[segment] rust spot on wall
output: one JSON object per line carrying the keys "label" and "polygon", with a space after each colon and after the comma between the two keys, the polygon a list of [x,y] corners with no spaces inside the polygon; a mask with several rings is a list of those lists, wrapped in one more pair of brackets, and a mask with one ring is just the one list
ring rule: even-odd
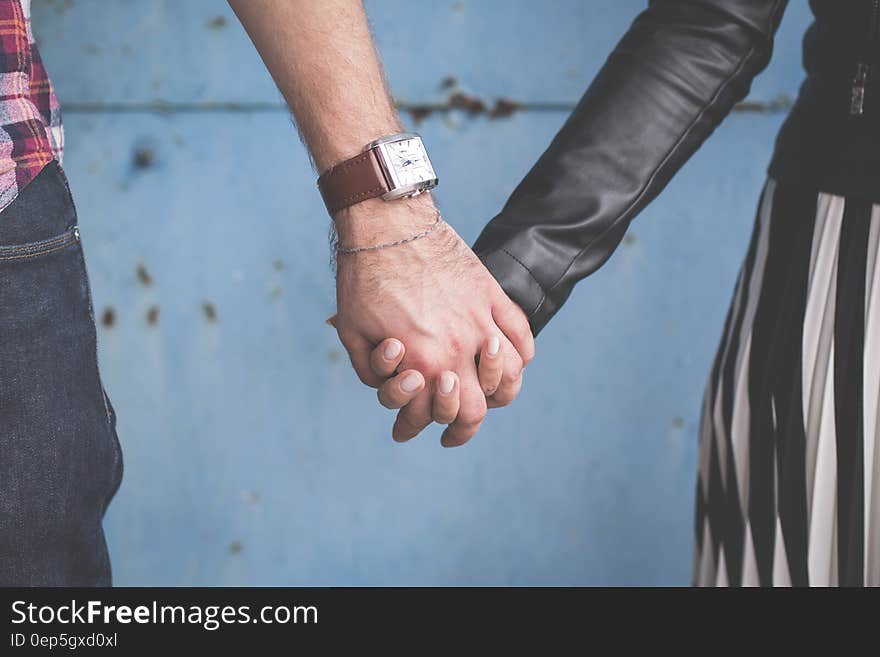
{"label": "rust spot on wall", "polygon": [[156,325],[158,321],[159,315],[160,310],[158,306],[152,306],[147,310],[146,319],[147,323],[152,326]]}
{"label": "rust spot on wall", "polygon": [[[507,98],[498,98],[489,106],[477,96],[460,91],[452,91],[444,102],[429,104],[401,104],[400,108],[408,112],[414,124],[418,124],[436,112],[446,113],[452,110],[463,110],[471,117],[485,116],[491,119],[508,118],[518,111],[529,109],[523,103]],[[448,76],[441,81],[441,89],[454,89],[458,82],[453,76]]]}
{"label": "rust spot on wall", "polygon": [[151,286],[153,282],[153,278],[152,277],[146,268],[144,264],[140,264],[137,266],[136,273],[137,277],[140,283],[145,286]]}
{"label": "rust spot on wall", "polygon": [[205,317],[208,322],[214,323],[218,321],[217,313],[215,307],[212,303],[208,301],[204,301],[202,305],[202,309]]}
{"label": "rust spot on wall", "polygon": [[486,112],[486,105],[482,100],[475,96],[461,92],[455,92],[449,96],[447,103],[450,108],[455,109],[461,109],[473,116]]}
{"label": "rust spot on wall", "polygon": [[219,15],[208,21],[207,26],[211,29],[221,29],[226,26],[227,20],[225,16]]}
{"label": "rust spot on wall", "polygon": [[156,157],[155,150],[151,147],[139,147],[135,149],[133,157],[134,166],[138,169],[145,169],[151,167],[155,162]]}
{"label": "rust spot on wall", "polygon": [[522,108],[522,104],[516,101],[504,98],[500,98],[496,100],[494,105],[488,113],[488,117],[493,119],[500,118],[507,118]]}
{"label": "rust spot on wall", "polygon": [[111,328],[115,325],[116,321],[116,316],[115,311],[113,307],[108,307],[103,310],[101,321],[102,325],[106,328]]}
{"label": "rust spot on wall", "polygon": [[428,117],[434,112],[434,108],[426,105],[415,105],[408,108],[411,119],[415,125],[419,125],[422,121]]}

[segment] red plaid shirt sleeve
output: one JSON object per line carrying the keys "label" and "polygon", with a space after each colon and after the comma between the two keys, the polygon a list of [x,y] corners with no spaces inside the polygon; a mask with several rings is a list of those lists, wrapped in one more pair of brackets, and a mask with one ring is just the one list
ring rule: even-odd
{"label": "red plaid shirt sleeve", "polygon": [[30,24],[30,0],[0,0],[0,211],[10,204],[29,182],[34,179],[43,167],[54,159],[61,160],[63,149],[63,131],[59,104],[35,44]]}

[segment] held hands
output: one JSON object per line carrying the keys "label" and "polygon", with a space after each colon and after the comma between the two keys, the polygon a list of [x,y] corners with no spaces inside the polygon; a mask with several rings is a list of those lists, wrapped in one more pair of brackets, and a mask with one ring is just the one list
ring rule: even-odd
{"label": "held hands", "polygon": [[[482,263],[451,227],[444,223],[427,237],[398,247],[338,256],[337,268],[337,316],[332,321],[361,381],[378,389],[379,402],[388,408],[400,409],[392,431],[395,441],[409,441],[433,421],[447,425],[440,442],[448,447],[464,444],[477,432],[489,407],[505,406],[515,398],[522,384],[522,369],[534,356],[534,342],[524,313],[503,291]],[[375,243],[407,234],[416,233],[432,223],[436,216],[432,203],[411,201],[404,203],[360,204],[342,212],[336,219],[342,246]]]}

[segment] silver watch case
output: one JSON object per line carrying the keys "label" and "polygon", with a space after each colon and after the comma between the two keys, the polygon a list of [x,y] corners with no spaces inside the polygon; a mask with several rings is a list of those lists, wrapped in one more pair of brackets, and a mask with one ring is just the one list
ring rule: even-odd
{"label": "silver watch case", "polygon": [[[380,197],[387,201],[407,197],[417,196],[436,187],[439,182],[421,138],[419,134],[408,132],[385,136],[370,143],[364,148],[364,152],[375,149],[377,154],[377,158],[390,190]],[[401,185],[397,172],[391,161],[387,148],[389,144],[410,139],[417,139],[423,152],[428,171],[422,180],[411,184]]]}

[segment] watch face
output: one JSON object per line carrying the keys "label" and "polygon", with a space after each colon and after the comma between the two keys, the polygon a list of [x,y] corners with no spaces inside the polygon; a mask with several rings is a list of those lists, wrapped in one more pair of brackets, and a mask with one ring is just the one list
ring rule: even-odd
{"label": "watch face", "polygon": [[416,137],[410,137],[397,141],[386,143],[387,162],[394,178],[395,187],[402,187],[414,185],[435,179],[436,175],[431,164],[420,138]]}

